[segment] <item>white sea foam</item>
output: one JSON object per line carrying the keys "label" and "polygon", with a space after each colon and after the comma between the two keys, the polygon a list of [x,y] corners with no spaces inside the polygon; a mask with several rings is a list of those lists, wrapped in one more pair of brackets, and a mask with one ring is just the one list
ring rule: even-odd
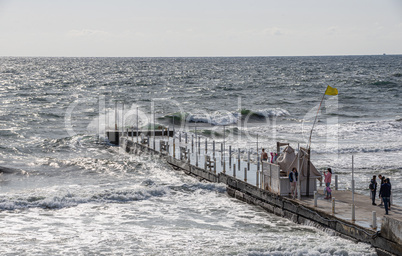
{"label": "white sea foam", "polygon": [[221,113],[217,112],[216,113],[210,114],[190,114],[188,118],[187,119],[188,122],[193,122],[208,123],[214,125],[221,126],[226,125],[235,124],[239,121],[240,114],[236,112],[225,113]]}
{"label": "white sea foam", "polygon": [[287,110],[280,108],[268,108],[266,109],[262,109],[255,111],[255,113],[261,116],[266,117],[276,117],[289,116],[290,114]]}

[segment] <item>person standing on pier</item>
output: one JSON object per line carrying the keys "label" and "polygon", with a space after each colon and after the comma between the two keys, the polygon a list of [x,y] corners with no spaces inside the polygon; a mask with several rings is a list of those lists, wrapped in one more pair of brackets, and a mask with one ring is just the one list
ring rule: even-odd
{"label": "person standing on pier", "polygon": [[326,188],[324,190],[324,195],[326,195],[325,199],[330,199],[332,196],[330,190],[331,192],[330,186],[332,174],[332,172],[331,168],[328,168],[327,171],[324,171],[324,177],[325,175],[324,181],[326,185]]}
{"label": "person standing on pier", "polygon": [[383,199],[384,204],[386,213],[384,214],[388,215],[388,211],[389,203],[391,192],[391,185],[388,183],[389,179],[386,179],[383,185],[381,185],[380,192]]}
{"label": "person standing on pier", "polygon": [[261,159],[263,161],[267,161],[268,159],[268,154],[266,153],[264,148],[262,148]]}
{"label": "person standing on pier", "polygon": [[[372,201],[372,205],[376,205],[375,200],[377,185],[376,178],[375,174],[371,180],[369,187],[371,191]],[[380,193],[381,195],[381,190]]]}
{"label": "person standing on pier", "polygon": [[385,181],[385,177],[380,174],[381,175],[378,175],[379,180],[380,178],[380,186],[379,197],[381,200],[380,206],[384,205],[383,204],[383,200],[381,196],[381,187],[384,183]]}
{"label": "person standing on pier", "polygon": [[291,194],[293,199],[295,199],[297,196],[297,191],[296,187],[297,185],[298,173],[296,168],[294,166],[292,170],[289,174],[289,179],[291,187]]}

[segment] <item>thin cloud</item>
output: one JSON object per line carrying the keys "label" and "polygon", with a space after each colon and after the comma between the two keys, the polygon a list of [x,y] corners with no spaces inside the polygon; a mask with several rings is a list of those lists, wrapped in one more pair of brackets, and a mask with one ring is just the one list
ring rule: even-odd
{"label": "thin cloud", "polygon": [[83,29],[79,30],[71,30],[66,34],[70,37],[107,37],[111,35],[110,33],[105,31],[99,30],[86,29]]}

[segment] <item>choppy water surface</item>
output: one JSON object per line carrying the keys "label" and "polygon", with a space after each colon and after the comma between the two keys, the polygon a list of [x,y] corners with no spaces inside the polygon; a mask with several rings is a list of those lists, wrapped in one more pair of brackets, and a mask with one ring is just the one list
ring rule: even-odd
{"label": "choppy water surface", "polygon": [[[173,170],[163,160],[125,154],[117,148],[97,142],[98,124],[107,122],[109,128],[114,126],[116,100],[118,105],[117,119],[124,115],[125,127],[135,126],[137,106],[141,115],[141,126],[152,119],[149,114],[154,108],[157,123],[172,126],[170,114],[183,111],[184,128],[197,125],[200,133],[208,137],[215,135],[217,141],[222,140],[222,125],[226,125],[229,135],[225,140],[235,147],[253,148],[258,134],[259,144],[274,152],[276,140],[287,141],[296,147],[298,142],[305,146],[317,107],[328,84],[339,89],[339,96],[326,96],[318,122],[313,134],[313,163],[321,169],[331,166],[340,177],[341,188],[348,189],[351,183],[351,155],[355,156],[355,174],[358,192],[366,194],[370,176],[381,173],[391,178],[395,203],[402,203],[400,180],[402,161],[402,116],[401,112],[402,56],[352,56],[347,57],[214,58],[0,58],[0,116],[0,166],[16,168],[18,172],[0,176],[1,253],[9,255],[119,254],[140,255],[343,255],[375,255],[375,251],[365,244],[356,244],[310,227],[298,225],[226,196],[223,185],[204,183]],[[99,102],[103,102],[106,109],[102,108],[99,119]]]}

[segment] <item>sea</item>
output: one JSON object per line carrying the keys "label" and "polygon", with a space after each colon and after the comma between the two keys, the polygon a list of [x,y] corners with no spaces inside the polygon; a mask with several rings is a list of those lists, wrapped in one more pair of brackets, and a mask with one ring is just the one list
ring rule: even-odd
{"label": "sea", "polygon": [[[339,189],[350,189],[354,178],[357,193],[369,195],[368,185],[373,175],[382,174],[391,180],[393,204],[402,204],[402,55],[379,55],[373,56],[252,57],[168,58],[82,58],[0,57],[0,167],[5,170],[0,176],[0,255],[376,255],[376,251],[367,244],[354,242],[337,236],[330,230],[321,230],[312,226],[300,225],[228,196],[224,185],[205,182],[175,170],[159,157],[129,154],[109,143],[104,134],[106,130],[117,129],[127,130],[166,127],[226,144],[246,152],[250,149],[254,158],[263,147],[268,152],[275,152],[277,141],[288,143],[294,148],[311,146],[311,161],[320,172],[330,167],[339,178]],[[337,89],[339,95],[324,95],[328,85]],[[385,210],[379,207],[377,216]]]}

